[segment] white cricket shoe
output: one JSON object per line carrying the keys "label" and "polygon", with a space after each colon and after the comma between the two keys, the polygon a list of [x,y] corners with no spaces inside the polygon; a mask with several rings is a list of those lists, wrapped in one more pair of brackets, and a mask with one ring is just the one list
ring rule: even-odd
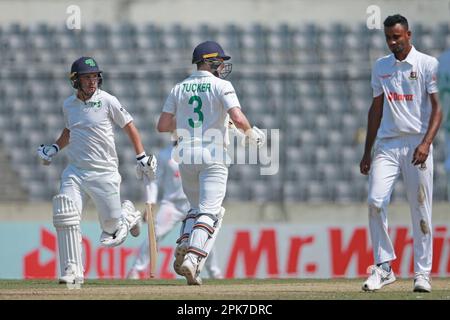
{"label": "white cricket shoe", "polygon": [[59,279],[59,284],[83,284],[84,282],[84,278],[76,275],[76,267],[72,264],[68,264],[68,265],[65,269],[64,274]]}
{"label": "white cricket shoe", "polygon": [[222,279],[224,278],[222,274],[220,269],[217,267],[212,267],[207,269],[208,274],[211,279]]}
{"label": "white cricket shoe", "polygon": [[138,237],[141,231],[142,218],[142,214],[140,211],[136,210],[134,205],[131,201],[127,200],[125,200],[122,204],[122,210],[125,214],[125,217],[128,223],[129,227],[130,234],[134,237]]}
{"label": "white cricket shoe", "polygon": [[428,274],[426,273],[416,273],[414,279],[414,287],[413,292],[431,292],[431,280]]}
{"label": "white cricket shoe", "polygon": [[133,267],[133,270],[132,268],[127,276],[127,279],[134,280],[139,280],[140,278],[139,272],[135,269]]}
{"label": "white cricket shoe", "polygon": [[378,266],[373,265],[368,268],[368,272],[371,273],[367,280],[363,283],[362,290],[367,291],[373,291],[381,289],[384,286],[393,283],[396,279],[393,271],[388,272]]}
{"label": "white cricket shoe", "polygon": [[188,242],[186,241],[181,241],[177,246],[175,250],[175,259],[173,265],[173,267],[175,271],[178,275],[184,276],[184,275],[181,270],[181,266],[184,260],[188,247]]}
{"label": "white cricket shoe", "polygon": [[197,264],[192,257],[188,254],[187,254],[182,264],[180,269],[184,276],[185,276],[188,285],[199,285],[203,284],[201,279],[197,274]]}

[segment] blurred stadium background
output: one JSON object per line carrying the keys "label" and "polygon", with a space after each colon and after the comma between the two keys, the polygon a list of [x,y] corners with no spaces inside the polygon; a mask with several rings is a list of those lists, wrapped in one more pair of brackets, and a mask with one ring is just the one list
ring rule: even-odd
{"label": "blurred stadium background", "polygon": [[[94,1],[0,1],[0,133],[0,214],[4,223],[18,219],[51,219],[50,202],[59,187],[59,176],[66,164],[65,156],[58,155],[50,167],[39,165],[35,152],[40,143],[51,143],[58,137],[63,125],[61,106],[63,101],[72,91],[68,78],[71,63],[81,55],[94,56],[104,73],[104,89],[117,96],[131,113],[142,135],[147,150],[155,152],[170,140],[154,131],[155,123],[171,87],[190,73],[193,68],[190,61],[193,48],[203,40],[217,40],[232,57],[233,71],[229,79],[235,87],[244,109],[252,123],[264,129],[281,129],[280,172],[272,176],[261,176],[257,165],[235,165],[231,167],[226,200],[232,222],[248,221],[240,215],[248,213],[255,222],[267,221],[266,216],[280,222],[289,220],[303,222],[296,213],[324,212],[320,223],[338,220],[334,215],[339,212],[347,217],[347,222],[365,225],[366,213],[367,179],[358,172],[365,135],[367,113],[371,100],[370,73],[372,65],[377,58],[388,53],[382,30],[367,28],[366,22],[370,15],[366,10],[371,5],[379,6],[381,23],[389,14],[400,13],[407,17],[413,32],[413,43],[418,50],[437,57],[450,46],[449,1],[440,0],[420,1],[344,1],[280,0],[275,2],[266,0],[234,0],[220,3],[201,0],[143,1],[136,0]],[[134,151],[123,132],[117,132],[116,141],[121,165],[122,197],[142,202],[144,189],[136,182],[134,174]],[[448,224],[446,174],[444,168],[444,134],[442,129],[436,138],[434,153],[435,160],[434,197],[440,219]],[[410,225],[403,182],[398,180],[392,199],[398,206],[403,224]],[[79,6],[81,14],[81,29],[69,30],[65,24],[71,14],[65,11],[72,5]]]}

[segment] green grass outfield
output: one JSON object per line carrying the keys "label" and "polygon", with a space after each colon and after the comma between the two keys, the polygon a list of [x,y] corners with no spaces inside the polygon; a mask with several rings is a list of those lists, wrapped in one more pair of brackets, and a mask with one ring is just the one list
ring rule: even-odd
{"label": "green grass outfield", "polygon": [[364,279],[244,279],[204,280],[203,286],[186,286],[184,280],[89,280],[78,289],[69,289],[64,285],[59,285],[53,280],[0,280],[0,300],[43,299],[87,299],[132,299],[197,300],[327,300],[423,300],[427,299],[440,300],[450,300],[450,278],[435,278],[432,283],[433,287],[432,293],[412,293],[412,279],[401,279],[377,292],[363,292],[360,287]]}

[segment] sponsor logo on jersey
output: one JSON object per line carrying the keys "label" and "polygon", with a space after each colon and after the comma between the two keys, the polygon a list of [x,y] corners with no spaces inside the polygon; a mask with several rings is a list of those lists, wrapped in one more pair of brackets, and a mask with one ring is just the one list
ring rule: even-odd
{"label": "sponsor logo on jersey", "polygon": [[383,74],[379,76],[381,79],[386,79],[391,77],[393,75],[389,74]]}
{"label": "sponsor logo on jersey", "polygon": [[124,108],[126,107],[121,106],[120,109],[120,111],[126,115],[129,115],[128,111]]}
{"label": "sponsor logo on jersey", "polygon": [[395,92],[389,92],[389,93],[387,96],[388,101],[413,101],[414,97],[414,95],[412,94],[399,94]]}
{"label": "sponsor logo on jersey", "polygon": [[102,103],[99,99],[99,101],[90,101],[84,106],[84,110],[85,112],[89,112],[90,110],[94,110],[92,111],[96,112],[102,108]]}
{"label": "sponsor logo on jersey", "polygon": [[227,91],[229,92],[225,92],[224,95],[225,96],[231,94],[235,94],[235,91]]}
{"label": "sponsor logo on jersey", "polygon": [[90,107],[94,108],[95,109],[100,109],[102,106],[102,102],[100,101],[92,101],[94,102],[89,102]]}
{"label": "sponsor logo on jersey", "polygon": [[417,72],[411,71],[409,77],[410,80],[417,80]]}

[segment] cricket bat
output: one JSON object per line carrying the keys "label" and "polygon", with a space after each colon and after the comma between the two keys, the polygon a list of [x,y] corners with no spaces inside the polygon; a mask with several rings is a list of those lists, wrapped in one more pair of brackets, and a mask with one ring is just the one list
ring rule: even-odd
{"label": "cricket bat", "polygon": [[154,279],[156,276],[156,271],[158,255],[157,250],[157,244],[155,231],[154,218],[152,210],[152,204],[149,200],[150,198],[149,193],[150,195],[150,182],[148,178],[144,175],[145,186],[146,194],[146,207],[145,207],[147,219],[148,231],[149,255],[150,260],[150,264],[149,277]]}

